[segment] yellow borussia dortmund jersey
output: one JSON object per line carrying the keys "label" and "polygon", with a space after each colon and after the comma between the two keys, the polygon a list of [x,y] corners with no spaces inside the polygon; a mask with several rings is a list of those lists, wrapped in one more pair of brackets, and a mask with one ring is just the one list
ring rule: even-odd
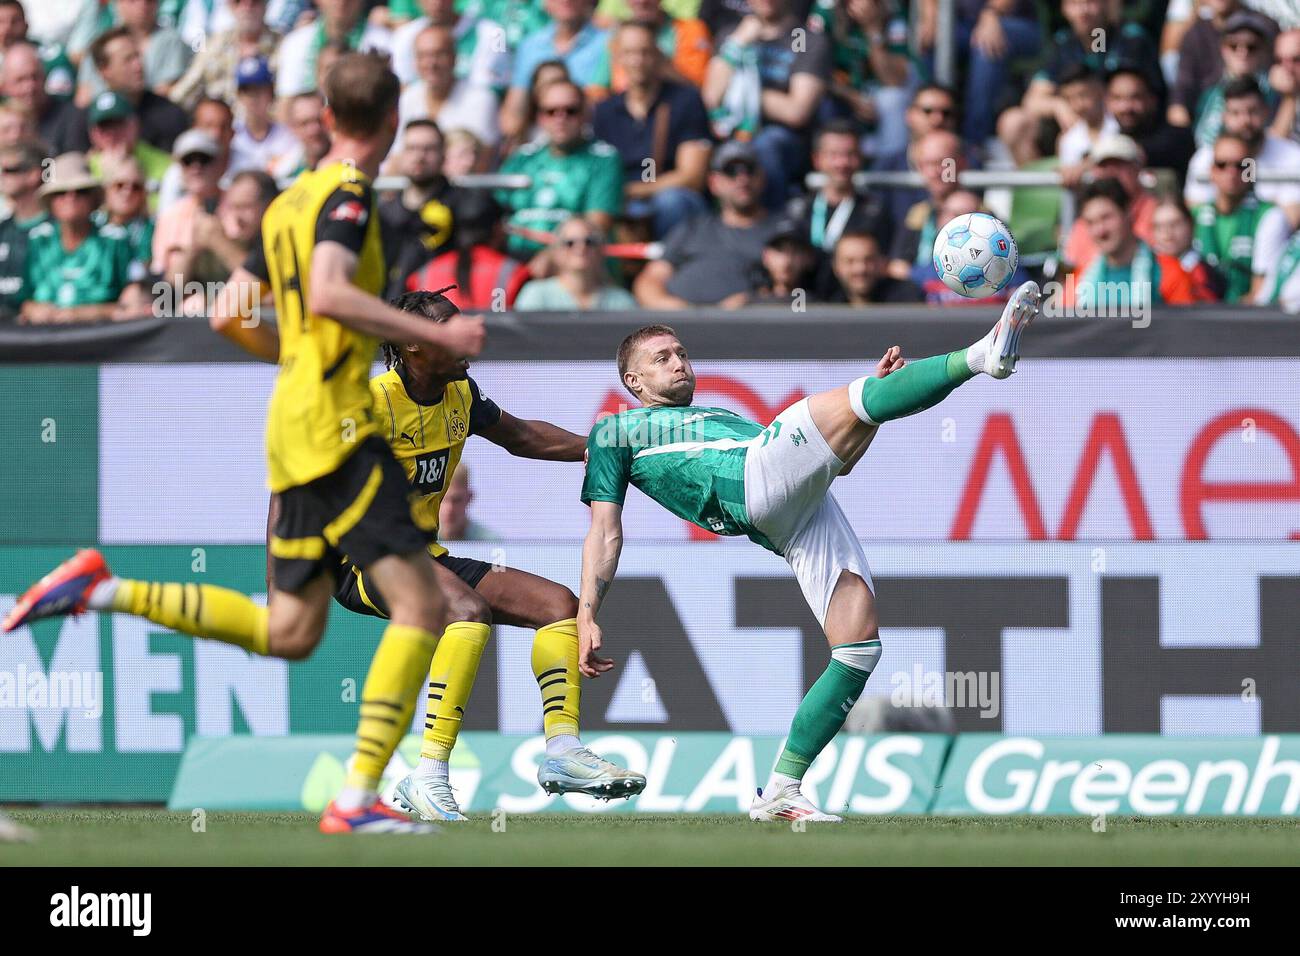
{"label": "yellow borussia dortmund jersey", "polygon": [[269,483],[273,492],[304,484],[335,470],[376,427],[367,381],[379,340],[313,312],[309,298],[312,251],[319,242],[339,242],[359,256],[353,283],[366,292],[382,296],[386,280],[386,264],[370,181],[353,167],[340,163],[304,173],[268,207],[262,221],[262,246],[254,249],[246,268],[270,284],[274,296],[280,337],[280,368],[268,412],[267,437]]}
{"label": "yellow borussia dortmund jersey", "polygon": [[[468,378],[448,383],[438,403],[422,405],[409,395],[400,366],[370,379],[370,387],[381,434],[388,440],[395,456],[405,469],[413,490],[412,515],[420,530],[436,534],[439,522],[439,509],[452,475],[460,461],[466,438],[498,423],[501,413],[496,404],[484,395],[476,383]],[[436,557],[447,553],[446,549],[432,542],[428,550]]]}

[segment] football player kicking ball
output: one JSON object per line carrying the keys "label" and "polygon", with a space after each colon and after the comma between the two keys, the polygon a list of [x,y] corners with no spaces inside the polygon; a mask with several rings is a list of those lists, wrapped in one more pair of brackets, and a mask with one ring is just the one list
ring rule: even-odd
{"label": "football player kicking ball", "polygon": [[[583,747],[579,738],[580,674],[578,670],[577,600],[567,587],[531,573],[452,555],[436,541],[441,501],[458,466],[467,437],[478,434],[516,456],[530,460],[583,461],[587,439],[545,421],[521,420],[499,408],[468,375],[468,361],[448,359],[447,353],[414,343],[399,347],[386,343],[382,348],[388,371],[369,380],[379,429],[412,485],[411,512],[417,526],[428,534],[434,573],[448,604],[446,625],[430,664],[424,737],[418,767],[395,788],[397,802],[427,821],[465,820],[449,784],[449,758],[457,738],[476,673],[494,622],[534,629],[531,665],[540,691],[547,751],[538,772],[538,783],[550,793],[583,792],[599,798],[630,797],[645,789],[645,776],[610,763]],[[334,595],[338,602],[354,612],[388,618],[388,608],[367,572],[345,563]],[[443,291],[406,292],[392,304],[401,311],[443,324],[460,313]]]}
{"label": "football player kicking ball", "polygon": [[784,748],[765,787],[759,790],[749,812],[752,820],[840,821],[839,817],[822,812],[800,792],[800,783],[810,764],[839,731],[882,653],[869,567],[857,537],[829,490],[832,480],[851,471],[883,423],[928,409],[978,373],[1004,380],[1015,370],[1020,335],[1038,312],[1041,291],[1030,281],[1016,291],[993,330],[969,348],[905,364],[896,345],[878,363],[876,375],[805,399],[784,410],[767,428],[724,409],[691,405],[696,380],[685,348],[669,326],[646,326],[624,339],[617,356],[622,383],[643,406],[604,418],[594,426],[588,440],[589,459],[581,498],[591,507],[591,526],[584,543],[578,618],[580,671],[593,678],[613,668],[613,661],[599,656],[603,636],[595,618],[615,575],[622,544],[621,511],[629,483],[680,517],[722,535],[743,535],[787,559],[830,644],[831,661],[797,708]]}

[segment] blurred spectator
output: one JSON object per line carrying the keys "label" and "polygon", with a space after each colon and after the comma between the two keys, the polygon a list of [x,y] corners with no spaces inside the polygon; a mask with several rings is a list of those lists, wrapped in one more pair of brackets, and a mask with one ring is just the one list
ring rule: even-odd
{"label": "blurred spectator", "polygon": [[267,172],[297,152],[297,140],[287,127],[275,121],[273,113],[275,103],[274,80],[267,61],[259,57],[250,57],[242,61],[237,68],[237,81],[239,116],[234,122],[230,151],[230,173],[235,174],[249,169]]}
{"label": "blurred spectator", "polygon": [[[1223,133],[1240,138],[1248,144],[1255,174],[1274,172],[1294,173],[1300,166],[1300,144],[1267,132],[1268,110],[1264,95],[1254,78],[1241,78],[1230,83],[1224,91]],[[1215,188],[1207,180],[1212,166],[1213,144],[1198,149],[1189,162],[1185,196],[1190,207],[1213,201]],[[1300,204],[1300,186],[1293,183],[1273,183],[1259,180],[1254,191],[1260,199],[1282,205]]]}
{"label": "blurred spectator", "polygon": [[857,229],[846,229],[836,241],[831,258],[833,280],[824,301],[861,306],[880,303],[907,303],[923,301],[924,296],[921,289],[909,279],[896,279],[887,274],[887,261],[882,251],[879,241],[873,233]]}
{"label": "blurred spectator", "polygon": [[[231,146],[234,134],[233,110],[225,101],[207,98],[200,100],[194,111],[193,128],[208,134],[217,143],[219,151],[216,161],[220,185],[229,185],[230,177]],[[182,166],[174,161],[164,176],[159,192],[158,212],[165,210],[182,197],[185,191],[185,185]]]}
{"label": "blurred spectator", "polygon": [[626,81],[626,89],[595,105],[593,127],[596,138],[613,146],[621,157],[626,216],[652,220],[654,237],[661,238],[680,222],[709,210],[701,191],[705,186],[711,142],[707,114],[697,91],[689,85],[662,79],[664,58],[650,26],[637,20],[622,24],[614,33],[615,61]]}
{"label": "blurred spectator", "polygon": [[130,257],[137,273],[143,275],[148,273],[152,258],[154,223],[148,208],[149,195],[145,175],[138,160],[134,156],[105,160],[100,177],[104,187],[105,197],[103,206],[92,215],[92,221],[103,232],[113,236],[113,229],[119,230],[130,251]]}
{"label": "blurred spectator", "polygon": [[28,294],[26,279],[27,241],[32,228],[49,220],[49,215],[39,190],[42,184],[44,150],[37,142],[27,142],[0,149],[0,191],[6,207],[0,222],[0,321],[14,319]]}
{"label": "blurred spectator", "polygon": [[269,0],[267,8],[266,21],[268,26],[278,34],[286,35],[292,31],[315,22],[316,12],[313,8],[313,0]]}
{"label": "blurred spectator", "polygon": [[76,20],[67,36],[67,51],[75,65],[80,65],[88,54],[90,45],[97,37],[117,24],[115,11],[110,0],[81,0]]}
{"label": "blurred spectator", "polygon": [[96,38],[90,48],[90,55],[107,88],[122,95],[132,104],[140,123],[140,138],[163,151],[170,150],[176,138],[187,126],[189,122],[184,110],[147,87],[143,62],[138,41],[126,26],[113,28]]}
{"label": "blurred spectator", "polygon": [[635,280],[633,290],[642,308],[667,310],[684,309],[694,305],[718,305],[726,309],[742,306],[758,286],[763,251],[769,238],[782,226],[766,210],[760,200],[763,184],[763,171],[753,144],[732,140],[714,149],[708,187],[718,202],[720,211],[681,223],[664,241],[663,259],[648,263]]}
{"label": "blurred spectator", "polygon": [[889,225],[884,207],[875,196],[858,194],[853,178],[863,164],[856,129],[851,120],[831,120],[818,130],[813,139],[812,168],[824,177],[823,185],[789,201],[786,210],[787,217],[801,226],[804,236],[815,250],[827,255],[834,249],[841,234],[847,231],[863,231],[878,235],[888,235]]}
{"label": "blurred spectator", "polygon": [[152,207],[156,209],[157,191],[173,160],[168,154],[139,139],[139,121],[129,102],[117,92],[105,91],[97,96],[87,109],[89,133],[92,148],[87,158],[93,174],[103,182],[105,163],[131,158],[136,161],[143,172]]}
{"label": "blurred spectator", "polygon": [[[1152,220],[1156,204],[1155,198],[1142,187],[1140,177],[1145,162],[1140,149],[1128,136],[1117,134],[1106,138],[1096,145],[1089,155],[1088,172],[1096,179],[1116,179],[1129,198],[1124,211],[1140,239],[1149,244],[1152,239]],[[1063,257],[1078,272],[1086,271],[1098,251],[1091,238],[1091,231],[1080,217],[1075,220],[1064,246]]]}
{"label": "blurred spectator", "polygon": [[1244,9],[1238,0],[1199,0],[1199,13],[1187,29],[1180,44],[1177,77],[1170,91],[1168,113],[1170,122],[1180,126],[1191,127],[1197,110],[1206,92],[1220,80],[1223,69],[1222,49],[1224,28],[1230,18]]}
{"label": "blurred spectator", "polygon": [[479,173],[483,171],[486,154],[485,144],[473,133],[464,129],[452,129],[444,132],[445,141],[444,174],[449,178]]}
{"label": "blurred spectator", "polygon": [[790,0],[750,0],[754,14],[745,17],[722,42],[711,62],[702,92],[705,103],[711,110],[715,133],[721,138],[737,135],[751,137],[765,173],[764,205],[772,211],[781,208],[789,197],[790,189],[806,173],[812,126],[831,74],[830,44],[825,34],[802,33],[803,45],[792,42],[792,33],[802,22],[790,13]]}
{"label": "blurred spectator", "polygon": [[[547,231],[570,214],[586,216],[601,232],[607,232],[622,209],[622,165],[617,151],[610,145],[583,135],[585,104],[582,89],[568,80],[547,85],[539,95],[539,122],[546,135],[546,142],[523,145],[500,166],[503,174],[523,174],[532,178],[530,187],[498,191],[497,200],[510,211],[509,225],[526,229]],[[521,235],[511,234],[506,249],[518,258],[528,257],[544,247],[540,243]]]}
{"label": "blurred spectator", "polygon": [[38,48],[31,43],[19,42],[8,49],[0,66],[0,95],[8,106],[26,115],[36,126],[40,139],[57,154],[70,151],[83,151],[89,146],[84,119],[79,111],[70,100],[62,100],[49,96],[46,91],[46,80]]}
{"label": "blurred spectator", "polygon": [[1086,305],[1118,312],[1162,304],[1184,305],[1195,301],[1191,280],[1176,258],[1155,253],[1149,245],[1137,237],[1130,214],[1131,196],[1116,179],[1100,179],[1085,187],[1080,202],[1080,216],[1098,253],[1086,268],[1078,269],[1065,285],[1066,306]]}
{"label": "blurred spectator", "polygon": [[1062,0],[1061,10],[1068,24],[1054,35],[1049,45],[1045,65],[1034,76],[1020,105],[1003,111],[997,122],[998,135],[1019,165],[1034,159],[1038,125],[1044,120],[1054,120],[1062,131],[1072,126],[1078,119],[1059,94],[1058,83],[1066,68],[1072,64],[1083,63],[1093,70],[1108,73],[1122,63],[1136,64],[1147,71],[1149,84],[1162,98],[1165,90],[1156,48],[1139,24],[1113,22],[1105,0]]}
{"label": "blurred spectator", "polygon": [[1181,183],[1196,147],[1190,130],[1170,124],[1162,114],[1158,98],[1144,70],[1128,64],[1121,64],[1109,74],[1107,82],[1106,107],[1109,114],[1114,117],[1120,132],[1134,140],[1141,149],[1150,168],[1175,170]]}
{"label": "blurred spectator", "polygon": [[[1036,57],[1042,45],[1041,29],[1033,0],[957,0],[955,42],[959,52],[968,57],[964,119],[962,137],[979,149],[993,133],[999,98],[1008,85],[1010,61]],[[937,22],[937,0],[923,0],[920,26],[922,50],[932,50]],[[1062,38],[1059,33],[1055,39],[1059,49]],[[1059,76],[1053,75],[1049,78],[1059,83]]]}
{"label": "blurred spectator", "polygon": [[[916,144],[928,133],[939,129],[956,134],[959,127],[959,109],[956,93],[947,87],[936,84],[927,84],[920,87],[913,96],[905,115],[905,121],[908,128],[909,142],[906,148],[893,154],[875,158],[871,165],[872,170],[890,172],[907,172],[916,170],[915,152]],[[883,191],[883,200],[889,222],[894,225],[902,220],[909,209],[926,198],[925,188],[897,188]]]}
{"label": "blurred spectator", "polygon": [[1105,81],[1102,75],[1080,63],[1069,66],[1059,77],[1058,89],[1069,110],[1078,118],[1072,126],[1061,131],[1056,152],[1064,185],[1071,188],[1077,184],[1086,166],[1087,157],[1092,148],[1105,137],[1120,132],[1118,121],[1106,110]]}
{"label": "blurred spectator", "polygon": [[273,176],[279,181],[291,179],[307,169],[313,169],[328,151],[330,144],[329,136],[322,119],[324,105],[322,97],[316,93],[306,93],[291,98],[285,108],[287,125],[296,142],[294,151],[277,163],[271,170]]}
{"label": "blurred spectator", "polygon": [[524,39],[549,25],[550,17],[541,0],[465,0],[464,6],[465,12],[484,17],[501,26],[505,33],[507,50],[516,52]]}
{"label": "blurred spectator", "polygon": [[171,279],[183,271],[177,266],[185,264],[197,244],[196,226],[201,216],[211,217],[216,212],[221,196],[220,182],[222,170],[218,160],[222,149],[214,137],[200,129],[191,129],[177,139],[173,155],[181,172],[183,195],[159,214],[154,235],[152,271]]}
{"label": "blurred spectator", "polygon": [[1275,44],[1276,63],[1270,74],[1270,85],[1280,96],[1277,114],[1271,132],[1280,137],[1286,137],[1300,143],[1300,29],[1291,29],[1280,34]]}
{"label": "blurred spectator", "polygon": [[[715,41],[733,30],[745,16],[752,15],[754,11],[748,0],[701,0],[698,9],[698,16],[706,25]],[[807,20],[814,6],[814,0],[792,0],[791,11],[801,24]],[[820,0],[823,4],[834,0]]]}
{"label": "blurred spectator", "polygon": [[[113,0],[120,29],[133,39],[141,55],[145,87],[160,97],[168,96],[172,87],[186,71],[194,53],[176,30],[159,26],[158,20],[158,0]],[[91,57],[82,59],[79,71],[77,100],[80,105],[87,105],[100,93],[115,85],[107,76],[103,76],[91,43]]]}
{"label": "blurred spectator", "polygon": [[[538,98],[542,89],[555,82],[570,80],[569,71],[562,60],[549,60],[537,65],[525,101],[525,113],[522,129],[519,134],[510,137],[510,144],[533,142],[543,139],[545,135],[538,123]],[[505,110],[503,105],[502,116]]]}
{"label": "blurred spectator", "polygon": [[369,23],[363,13],[363,0],[315,0],[320,15],[314,22],[298,27],[284,37],[280,47],[276,89],[277,97],[289,97],[316,90],[318,86],[318,59],[327,43],[341,44],[351,51],[374,50],[389,52],[392,35],[385,29]]}
{"label": "blurred spectator", "polygon": [[527,267],[500,251],[501,240],[500,209],[487,193],[468,190],[457,206],[458,217],[452,239],[453,249],[436,257],[422,269],[406,278],[406,290],[437,289],[455,285],[446,295],[462,310],[480,310],[503,311],[513,308],[518,292],[531,275]]}
{"label": "blurred spectator", "polygon": [[28,237],[26,280],[28,296],[21,309],[22,321],[29,324],[90,322],[142,314],[148,309],[138,287],[128,288],[132,280],[130,253],[125,241],[95,228],[90,216],[102,199],[102,191],[82,154],[68,153],[55,158],[50,179],[39,190],[50,204],[51,220],[31,228]]}
{"label": "blurred spectator", "polygon": [[544,62],[556,59],[563,61],[571,80],[581,89],[592,88],[598,84],[601,63],[610,36],[590,22],[595,0],[544,0],[544,7],[552,22],[543,28],[524,37],[515,53],[510,87],[501,110],[500,129],[506,137],[519,137],[526,131],[528,93],[536,70]]}
{"label": "blurred spectator", "polygon": [[392,38],[392,67],[404,87],[424,78],[417,63],[416,39],[429,27],[444,27],[453,38],[454,78],[484,90],[501,92],[509,85],[511,61],[503,27],[481,12],[464,11],[458,15],[455,0],[418,0],[423,15],[410,20],[394,31]]}
{"label": "blurred spectator", "polygon": [[611,284],[604,258],[604,242],[598,229],[585,219],[574,217],[559,225],[555,233],[556,237],[552,245],[552,258],[557,273],[550,278],[534,279],[523,286],[513,306],[517,311],[623,310],[636,308],[636,300],[625,289]]}
{"label": "blurred spectator", "polygon": [[405,277],[420,268],[449,245],[457,221],[456,208],[462,196],[461,191],[450,185],[443,173],[444,137],[437,124],[430,119],[417,119],[405,127],[401,151],[397,154],[395,174],[407,177],[409,183],[400,193],[380,203],[379,214],[385,236],[392,244],[394,261],[390,264],[398,276]]}
{"label": "blurred spectator", "polygon": [[[75,91],[75,70],[62,44],[57,42],[41,43],[30,41],[37,47],[45,77],[45,94],[53,99],[64,100],[70,99]],[[28,22],[21,0],[0,0],[0,60],[17,44],[28,42]]]}
{"label": "blurred spectator", "polygon": [[1197,250],[1222,279],[1223,301],[1230,303],[1253,299],[1269,270],[1280,257],[1292,228],[1283,210],[1258,198],[1254,193],[1252,178],[1249,174],[1250,146],[1234,136],[1223,135],[1214,143],[1211,178],[1215,193],[1213,201],[1194,208],[1195,226],[1194,240]]}
{"label": "blurred spectator", "polygon": [[889,255],[888,275],[901,280],[911,278],[914,267],[929,265],[932,261],[931,252],[936,234],[939,207],[945,199],[959,188],[958,176],[967,166],[960,138],[952,133],[940,130],[926,134],[915,147],[915,159],[918,171],[925,181],[926,198],[913,205],[896,225]]}
{"label": "blurred spectator", "polygon": [[1260,288],[1255,300],[1255,304],[1276,306],[1292,313],[1300,313],[1300,231],[1296,231],[1290,238],[1280,258],[1271,268]]}
{"label": "blurred spectator", "polygon": [[[1024,265],[1022,248],[1022,263],[1002,290],[990,296],[979,299],[968,298],[953,291],[939,277],[931,264],[917,264],[913,266],[911,281],[920,288],[927,303],[945,308],[954,306],[963,307],[1007,300],[1014,289],[1029,278]],[[988,211],[983,207],[981,197],[973,191],[959,188],[948,195],[939,206],[935,222],[940,230],[956,217]],[[932,254],[932,247],[926,251]]]}
{"label": "blurred spectator", "polygon": [[469,517],[468,509],[474,498],[470,483],[470,469],[463,459],[452,473],[448,487],[441,501],[439,511],[438,538],[443,541],[471,541],[494,540],[499,536]]}
{"label": "blurred spectator", "polygon": [[[443,128],[467,128],[486,144],[494,147],[499,140],[497,97],[492,88],[455,77],[456,55],[456,39],[451,29],[444,26],[430,26],[421,30],[414,39],[415,62],[419,79],[405,88],[399,102],[400,128],[405,129],[408,124],[417,119],[434,119]],[[401,149],[400,138],[394,149]]]}
{"label": "blurred spectator", "polygon": [[1153,217],[1153,236],[1151,244],[1154,253],[1177,259],[1191,281],[1194,300],[1200,302],[1220,302],[1223,290],[1223,280],[1204,259],[1193,241],[1194,223],[1192,215],[1180,197],[1167,197],[1158,201]]}
{"label": "blurred spectator", "polygon": [[750,305],[785,305],[799,312],[804,310],[813,293],[810,288],[813,282],[817,256],[802,230],[796,224],[787,222],[773,235],[769,237],[762,251],[760,276],[757,289],[745,304]]}
{"label": "blurred spectator", "polygon": [[871,156],[891,155],[907,148],[908,132],[905,117],[914,81],[908,43],[908,25],[905,17],[900,16],[893,0],[831,0],[824,5],[818,3],[809,18],[808,29],[826,35],[831,40],[832,68],[829,90],[842,115],[849,116],[869,131],[862,148]]}
{"label": "blurred spectator", "polygon": [[[1224,106],[1223,91],[1234,80],[1247,77],[1253,78],[1259,83],[1271,115],[1277,105],[1278,94],[1268,86],[1268,73],[1273,60],[1273,44],[1277,28],[1268,18],[1250,11],[1241,11],[1229,17],[1225,24],[1221,41],[1222,69],[1220,79],[1204,92],[1192,115],[1194,122],[1194,135],[1197,146],[1213,143],[1221,129]],[[1176,120],[1184,118],[1175,107],[1170,114]]]}
{"label": "blurred spectator", "polygon": [[[280,37],[265,25],[266,0],[230,0],[233,17],[233,26],[206,39],[186,72],[172,88],[171,99],[191,111],[202,97],[216,98],[234,104],[236,95],[236,72],[240,62],[250,57],[259,57],[267,60],[273,70],[276,65]],[[191,7],[203,5],[191,3]]]}
{"label": "blurred spectator", "polygon": [[[662,56],[658,61],[659,79],[685,84],[698,88],[703,84],[712,50],[712,42],[706,25],[699,19],[674,16],[665,9],[662,0],[628,0],[629,14],[624,23],[643,23],[651,28],[652,36]],[[615,42],[608,48],[597,83],[617,93],[628,89],[628,79]]]}
{"label": "blurred spectator", "polygon": [[25,140],[38,138],[38,132],[35,123],[29,115],[6,103],[0,103],[0,147],[7,147],[15,145]]}
{"label": "blurred spectator", "polygon": [[[246,259],[255,241],[259,241],[261,219],[267,207],[277,194],[276,184],[264,170],[246,170],[235,175],[231,184],[222,194],[214,212],[199,211],[194,220],[192,243],[169,260],[169,277],[185,294],[183,309],[186,315],[206,315],[215,296],[208,291],[216,284],[225,282]],[[192,291],[192,282],[204,286],[203,291]]]}

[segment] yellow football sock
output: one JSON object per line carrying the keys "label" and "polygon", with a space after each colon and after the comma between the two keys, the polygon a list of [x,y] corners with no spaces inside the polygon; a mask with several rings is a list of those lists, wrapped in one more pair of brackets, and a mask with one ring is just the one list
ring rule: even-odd
{"label": "yellow football sock", "polygon": [[370,792],[376,791],[386,765],[409,726],[416,698],[439,638],[431,632],[412,626],[389,624],[374,655],[362,692],[355,756],[345,780],[345,787]]}
{"label": "yellow football sock", "polygon": [[471,622],[455,622],[448,625],[441,638],[430,665],[425,727],[421,757],[445,761],[449,759],[461,727],[465,706],[469,697],[480,661],[490,635],[490,624]]}
{"label": "yellow football sock", "polygon": [[571,618],[552,623],[536,631],[531,657],[532,669],[541,691],[544,729],[547,739],[560,735],[578,735],[581,688],[581,677],[578,667],[578,636],[576,619]]}
{"label": "yellow football sock", "polygon": [[191,583],[163,583],[127,580],[120,580],[112,601],[113,610],[145,618],[175,631],[232,644],[259,655],[268,655],[268,610],[241,593],[214,585]]}

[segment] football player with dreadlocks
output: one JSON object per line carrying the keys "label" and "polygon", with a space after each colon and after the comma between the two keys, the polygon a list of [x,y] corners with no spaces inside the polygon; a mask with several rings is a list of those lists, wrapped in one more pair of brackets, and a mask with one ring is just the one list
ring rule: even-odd
{"label": "football player with dreadlocks", "polygon": [[[412,513],[417,526],[430,536],[429,552],[448,605],[448,625],[437,645],[430,669],[424,738],[419,766],[395,788],[398,801],[425,820],[464,820],[448,781],[448,759],[457,738],[475,675],[493,623],[535,629],[530,662],[540,690],[547,750],[537,777],[547,792],[584,792],[600,798],[629,797],[645,789],[645,777],[604,760],[582,746],[579,736],[580,674],[578,668],[577,599],[568,587],[527,572],[451,555],[436,539],[440,504],[469,436],[478,434],[519,458],[580,462],[585,458],[586,438],[544,421],[519,419],[497,407],[468,375],[468,364],[421,345],[384,343],[382,349],[389,370],[369,380],[379,427],[412,485]],[[348,565],[339,576],[335,600],[357,613],[387,617],[385,603],[360,569]],[[405,292],[393,304],[400,310],[443,323],[460,311],[444,294],[455,286],[434,291]]]}

